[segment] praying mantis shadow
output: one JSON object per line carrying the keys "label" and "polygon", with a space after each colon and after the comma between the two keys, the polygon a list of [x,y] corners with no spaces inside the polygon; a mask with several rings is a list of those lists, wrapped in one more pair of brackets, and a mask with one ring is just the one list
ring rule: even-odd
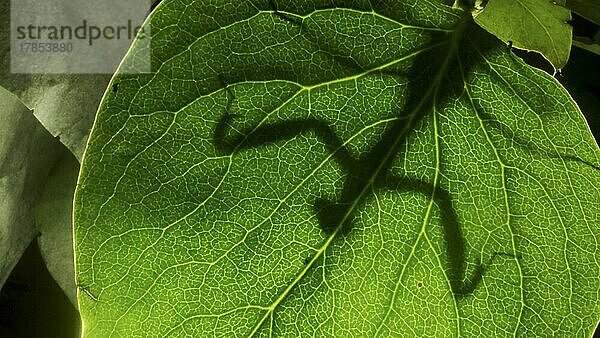
{"label": "praying mantis shadow", "polygon": [[[447,261],[446,274],[455,297],[462,298],[472,293],[481,281],[487,267],[499,253],[494,254],[485,264],[478,260],[474,269],[467,278],[466,245],[458,216],[452,202],[452,195],[440,185],[413,178],[399,176],[393,172],[393,163],[400,156],[405,156],[407,137],[425,115],[436,113],[436,106],[446,101],[459,92],[462,85],[460,74],[448,75],[441,85],[451,87],[442,91],[429,91],[431,80],[446,56],[444,51],[421,53],[416,56],[408,74],[397,74],[389,70],[371,72],[368,76],[385,76],[408,75],[409,79],[419,78],[423,81],[410,81],[407,85],[408,101],[401,107],[396,107],[394,113],[398,118],[389,124],[377,141],[369,150],[357,156],[353,155],[328,122],[315,117],[276,121],[239,131],[232,126],[237,116],[230,113],[228,107],[214,129],[214,147],[222,154],[233,155],[248,149],[263,147],[304,134],[312,133],[324,144],[344,173],[342,189],[339,198],[335,199],[321,197],[313,200],[313,209],[323,231],[328,235],[337,237],[346,235],[352,230],[354,214],[365,204],[366,199],[379,191],[413,192],[431,198],[439,213],[439,217],[442,227]],[[227,90],[229,108],[235,96],[223,79],[219,79],[222,83],[221,87]],[[293,25],[303,25],[297,18],[291,19],[286,15],[279,18]],[[441,33],[431,33],[435,35],[432,39],[449,39]],[[458,67],[450,67],[447,74],[455,73]],[[359,64],[355,67],[357,73],[365,71]],[[463,61],[463,69],[468,69],[469,63]],[[346,58],[339,58],[336,62],[347,62]]]}

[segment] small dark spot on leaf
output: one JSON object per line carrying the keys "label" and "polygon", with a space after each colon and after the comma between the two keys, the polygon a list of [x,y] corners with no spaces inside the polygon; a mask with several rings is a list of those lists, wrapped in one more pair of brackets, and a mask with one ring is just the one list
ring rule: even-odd
{"label": "small dark spot on leaf", "polygon": [[418,288],[422,288],[424,286],[422,282],[418,282],[417,285]]}
{"label": "small dark spot on leaf", "polygon": [[112,91],[116,93],[118,90],[119,83],[114,83],[112,87]]}
{"label": "small dark spot on leaf", "polygon": [[285,13],[283,13],[279,11],[279,7],[275,0],[269,0],[269,5],[274,13],[276,15],[283,20],[288,22],[296,26],[302,26],[302,20],[300,20],[296,17],[293,17]]}

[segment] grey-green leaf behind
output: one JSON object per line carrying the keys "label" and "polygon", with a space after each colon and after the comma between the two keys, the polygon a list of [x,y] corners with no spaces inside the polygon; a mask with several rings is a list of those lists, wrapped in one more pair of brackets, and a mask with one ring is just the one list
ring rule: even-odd
{"label": "grey-green leaf behind", "polygon": [[41,255],[49,272],[74,305],[77,305],[76,296],[73,244],[73,230],[72,226],[73,200],[79,169],[79,164],[71,152],[65,149],[52,168],[45,182],[38,201],[34,209],[36,228],[39,232],[38,243]]}
{"label": "grey-green leaf behind", "polygon": [[3,1],[0,5],[0,21],[4,23],[0,28],[0,85],[19,97],[29,108],[34,110],[34,114],[46,129],[54,136],[58,136],[63,144],[79,159],[81,159],[94,118],[104,91],[111,76],[104,74],[57,74],[57,69],[53,69],[51,65],[38,74],[14,74],[10,68],[11,57],[10,26],[10,1]]}
{"label": "grey-green leaf behind", "polygon": [[40,195],[47,175],[51,168],[63,149],[62,145],[49,134],[36,119],[33,114],[17,97],[0,86],[0,287],[2,287],[7,278],[25,250],[38,233],[35,225],[34,216],[32,211]]}
{"label": "grey-green leaf behind", "polygon": [[[116,75],[111,82],[119,87],[105,96],[87,147],[75,200],[76,269],[79,304],[86,336],[163,336],[478,336],[551,335],[591,336],[599,317],[600,271],[598,249],[600,210],[600,153],[576,104],[553,78],[524,64],[492,36],[476,27],[468,14],[431,1],[276,1],[165,1],[152,16],[154,75]],[[137,57],[135,45],[124,65]]]}

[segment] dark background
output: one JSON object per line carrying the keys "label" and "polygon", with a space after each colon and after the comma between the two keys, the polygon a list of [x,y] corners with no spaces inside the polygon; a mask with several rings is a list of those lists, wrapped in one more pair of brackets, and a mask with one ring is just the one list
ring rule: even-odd
{"label": "dark background", "polygon": [[[74,307],[55,282],[48,272],[39,252],[36,241],[34,241],[27,250],[17,265],[0,293],[0,337],[79,337],[79,322],[78,315]],[[568,64],[556,77],[566,88],[578,104],[583,112],[597,141],[600,140],[600,56],[574,47]],[[575,15],[573,16],[574,35],[593,37],[599,30],[597,26]],[[535,53],[516,51],[514,52],[532,65],[553,74],[553,67],[542,57]],[[600,337],[598,328],[595,337]]]}

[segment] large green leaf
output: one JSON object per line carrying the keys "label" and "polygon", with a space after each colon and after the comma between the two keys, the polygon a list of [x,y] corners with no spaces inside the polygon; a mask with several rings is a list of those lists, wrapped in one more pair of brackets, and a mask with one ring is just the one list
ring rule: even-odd
{"label": "large green leaf", "polygon": [[568,22],[571,18],[570,11],[564,7],[565,0],[550,1],[546,0],[489,0],[481,13],[475,16],[475,21],[481,26],[507,43],[510,41],[514,47],[540,52],[557,69],[562,69],[568,61],[571,47],[572,29]]}
{"label": "large green leaf", "polygon": [[[101,106],[84,158],[75,200],[76,277],[85,336],[356,336],[512,336],[516,334],[590,336],[600,316],[599,213],[600,153],[576,104],[553,78],[515,58],[502,43],[473,24],[469,14],[431,1],[197,1],[164,1],[152,15],[154,75],[116,74]],[[122,66],[134,62],[138,51],[135,44]]]}

